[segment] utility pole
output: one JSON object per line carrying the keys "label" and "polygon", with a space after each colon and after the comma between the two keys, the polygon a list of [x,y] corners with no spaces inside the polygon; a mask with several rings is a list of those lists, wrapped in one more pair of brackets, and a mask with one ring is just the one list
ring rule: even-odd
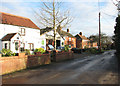
{"label": "utility pole", "polygon": [[56,21],[55,14],[55,0],[53,0],[53,23],[54,35],[54,50],[56,50],[56,24],[55,19]]}
{"label": "utility pole", "polygon": [[99,11],[99,52],[101,52],[101,26],[100,17],[101,15]]}

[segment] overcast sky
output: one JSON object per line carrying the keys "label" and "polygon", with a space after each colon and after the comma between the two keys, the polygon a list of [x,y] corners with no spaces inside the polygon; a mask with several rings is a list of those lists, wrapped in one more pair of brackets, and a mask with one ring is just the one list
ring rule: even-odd
{"label": "overcast sky", "polygon": [[[70,9],[71,13],[71,16],[74,17],[74,21],[71,23],[71,27],[69,27],[71,33],[74,35],[78,34],[79,32],[83,32],[83,35],[87,36],[87,37],[91,35],[99,33],[98,32],[98,15],[99,11],[98,4],[98,0],[62,0],[63,1],[64,4],[61,9]],[[31,8],[35,9],[39,8],[41,1],[41,0],[9,0],[1,0],[0,11],[3,12],[10,13],[12,14],[21,16],[30,18],[34,23],[36,23],[35,19],[33,15],[34,14],[32,9]],[[101,31],[106,34],[112,36],[114,33],[115,19],[117,15],[117,10],[116,6],[112,3],[112,0],[99,0],[100,4],[101,18]],[[116,4],[116,0],[113,0]],[[56,1],[62,1],[60,0],[58,0]],[[65,30],[68,28],[63,29]],[[43,0],[45,1],[47,0]]]}

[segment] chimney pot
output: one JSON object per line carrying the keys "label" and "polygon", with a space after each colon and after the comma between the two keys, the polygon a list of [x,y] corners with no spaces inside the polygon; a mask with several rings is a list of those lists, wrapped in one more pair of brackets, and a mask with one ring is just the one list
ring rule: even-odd
{"label": "chimney pot", "polygon": [[67,29],[68,34],[69,33],[69,29]]}
{"label": "chimney pot", "polygon": [[82,32],[78,33],[81,35],[82,35]]}

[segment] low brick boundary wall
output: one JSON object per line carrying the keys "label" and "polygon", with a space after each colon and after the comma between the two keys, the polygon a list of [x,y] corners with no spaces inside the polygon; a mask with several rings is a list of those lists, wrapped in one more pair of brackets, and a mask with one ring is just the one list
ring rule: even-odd
{"label": "low brick boundary wall", "polygon": [[41,54],[43,55],[39,54],[37,55],[30,55],[28,56],[27,67],[30,68],[35,67],[40,65],[49,64],[51,63],[50,56],[49,54]]}
{"label": "low brick boundary wall", "polygon": [[0,71],[0,75],[2,75],[10,73],[24,69],[29,68],[30,68],[46,64],[50,64],[51,60],[50,59],[50,55],[49,54],[35,55],[28,55],[30,56],[23,54],[25,53],[21,53],[17,56],[5,57],[0,57],[0,64],[1,70]]}
{"label": "low brick boundary wall", "polygon": [[[51,63],[51,58],[50,56],[52,55],[48,54],[42,54],[38,53],[35,55],[25,55],[25,53],[19,53],[18,56],[4,57],[0,57],[0,65],[2,70],[0,71],[0,75],[2,75],[10,73],[24,69],[29,68],[30,68],[42,65],[49,64]],[[57,62],[65,60],[72,59],[74,58],[73,52],[63,52],[57,53],[55,52],[53,56],[54,61]]]}
{"label": "low brick boundary wall", "polygon": [[1,68],[0,75],[6,74],[9,73],[16,71],[23,70],[21,69],[26,69],[26,65],[27,57],[25,54],[20,54],[22,55],[8,57],[0,57],[0,62]]}
{"label": "low brick boundary wall", "polygon": [[72,50],[71,52],[66,52],[54,53],[53,57],[54,55],[53,59],[55,59],[53,61],[57,62],[67,60],[75,58],[74,57]]}

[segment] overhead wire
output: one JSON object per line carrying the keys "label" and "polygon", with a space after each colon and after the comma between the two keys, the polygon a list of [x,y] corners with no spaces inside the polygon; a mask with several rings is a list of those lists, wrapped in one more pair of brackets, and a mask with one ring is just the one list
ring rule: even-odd
{"label": "overhead wire", "polygon": [[98,0],[98,9],[99,13],[101,8],[100,7],[100,1]]}
{"label": "overhead wire", "polygon": [[112,23],[110,23],[103,15],[102,18],[103,19],[109,24],[112,25]]}

